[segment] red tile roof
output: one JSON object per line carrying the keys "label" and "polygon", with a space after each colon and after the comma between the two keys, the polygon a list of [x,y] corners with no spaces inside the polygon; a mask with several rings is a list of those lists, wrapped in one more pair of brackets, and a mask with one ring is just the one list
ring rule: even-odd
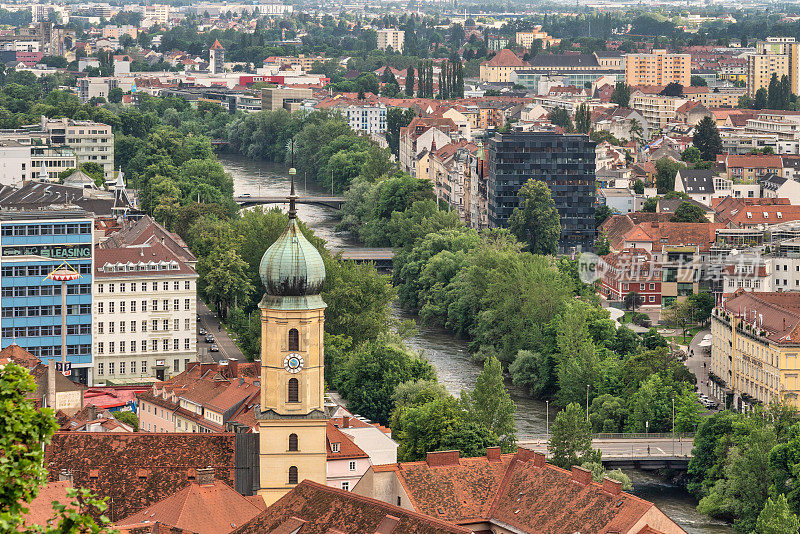
{"label": "red tile roof", "polygon": [[0,365],[12,361],[18,365],[30,370],[42,363],[41,360],[26,350],[15,343],[12,344],[1,350],[0,351]]}
{"label": "red tile roof", "polygon": [[756,169],[773,168],[778,169],[782,168],[782,163],[781,156],[777,155],[763,155],[759,154],[735,155],[722,154],[717,156],[717,163],[723,163],[728,169],[733,168],[758,168]]}
{"label": "red tile roof", "polygon": [[235,435],[230,433],[121,433],[57,432],[45,450],[45,464],[50,473],[50,480],[55,481],[62,470],[72,471],[74,486],[89,488],[102,497],[109,497],[109,508],[107,514],[113,522],[163,499],[188,485],[190,472],[199,468],[214,467],[217,478],[230,485],[234,485],[235,457]]}
{"label": "red tile roof", "polygon": [[53,481],[46,484],[39,489],[39,493],[31,502],[26,505],[29,511],[22,516],[23,525],[28,526],[37,525],[44,526],[53,516],[53,501],[57,501],[68,506],[71,500],[67,498],[67,490],[72,487],[71,482],[66,481]]}
{"label": "red tile roof", "polygon": [[637,225],[625,234],[622,238],[622,244],[647,242],[651,243],[654,250],[661,250],[662,246],[698,246],[700,251],[707,251],[716,239],[716,229],[725,228],[725,224],[715,223],[693,223],[665,222],[644,222]]}
{"label": "red tile roof", "polygon": [[268,508],[261,497],[248,498],[241,495],[225,483],[216,480],[209,484],[192,483],[163,500],[148,506],[142,510],[117,522],[116,525],[122,527],[141,523],[157,521],[166,525],[174,526],[200,534],[226,534],[245,523]]}
{"label": "red tile roof", "polygon": [[747,227],[766,224],[772,224],[800,220],[800,206],[788,204],[788,199],[765,198],[761,199],[736,199],[728,197],[717,204],[715,208],[715,220],[732,227]]}
{"label": "red tile roof", "polygon": [[305,480],[271,506],[267,510],[236,530],[234,534],[290,534],[294,532],[305,534],[330,534],[334,533],[363,534],[471,534],[471,530],[444,521],[350,492]]}
{"label": "red tile roof", "polygon": [[508,49],[502,49],[492,58],[481,63],[481,65],[485,65],[491,67],[520,67],[529,66],[529,64],[520,59],[515,53]]}
{"label": "red tile roof", "polygon": [[[130,277],[140,276],[144,277],[163,276],[172,277],[180,275],[187,276],[196,276],[196,272],[170,249],[157,240],[152,240],[146,244],[126,247],[110,248],[95,247],[95,277],[99,279],[107,278]],[[107,263],[113,266],[118,263],[127,264],[133,264],[134,268],[124,271],[107,271],[103,268]],[[152,263],[173,262],[177,264],[175,269],[167,269],[161,270],[157,264],[155,269],[147,269]],[[139,270],[140,265],[143,269]]]}
{"label": "red tile roof", "polygon": [[[329,419],[327,423],[326,436],[327,460],[337,460],[364,458],[369,457],[362,449],[355,444],[351,437],[341,432]],[[339,448],[338,452],[333,452],[331,445],[333,443],[339,443]]]}
{"label": "red tile roof", "polygon": [[771,341],[778,344],[797,344],[800,339],[800,293],[792,292],[749,292],[739,288],[733,296],[725,300],[723,304],[723,309],[739,318],[744,322],[755,326],[757,331],[765,331],[766,337]]}
{"label": "red tile roof", "polygon": [[224,48],[218,40],[215,40],[215,41],[211,47],[209,48],[213,50],[224,49]]}

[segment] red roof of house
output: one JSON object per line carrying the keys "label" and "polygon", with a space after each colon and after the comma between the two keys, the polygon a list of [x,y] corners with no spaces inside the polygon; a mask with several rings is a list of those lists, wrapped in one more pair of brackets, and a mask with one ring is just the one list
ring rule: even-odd
{"label": "red roof of house", "polygon": [[121,527],[154,521],[194,532],[198,534],[226,534],[245,523],[268,508],[261,496],[245,497],[223,482],[214,480],[209,483],[198,484],[194,482],[163,500],[153,504],[121,520],[117,521],[116,525]]}
{"label": "red roof of house", "polygon": [[13,343],[0,351],[0,365],[13,361],[15,363],[30,370],[42,363],[41,360],[26,350],[15,343]]}
{"label": "red roof of house", "polygon": [[727,197],[714,204],[716,221],[734,227],[752,226],[762,224],[772,224],[800,220],[800,206],[792,205],[787,198],[737,198]]}
{"label": "red roof of house", "polygon": [[782,168],[782,161],[781,156],[777,155],[748,154],[746,155],[731,155],[723,154],[717,156],[717,164],[722,163],[728,168]]}
{"label": "red roof of house", "polygon": [[661,221],[659,222],[644,222],[637,225],[625,234],[622,238],[622,243],[635,242],[648,242],[652,244],[654,250],[659,250],[664,246],[698,246],[700,251],[708,251],[716,238],[716,229],[725,228],[725,224],[715,223],[692,223]]}
{"label": "red roof of house", "polygon": [[515,53],[508,49],[502,49],[492,58],[481,63],[481,65],[492,67],[521,67],[528,66],[529,64],[520,59]]}
{"label": "red roof of house", "polygon": [[86,487],[102,497],[109,497],[109,507],[106,514],[112,521],[116,521],[163,499],[189,485],[189,476],[199,468],[214,467],[216,478],[230,485],[234,484],[235,458],[235,435],[231,433],[177,433],[57,432],[45,449],[45,465],[49,472],[50,481],[56,481],[61,470],[72,471],[74,487]]}
{"label": "red roof of house", "polygon": [[765,331],[765,337],[775,343],[782,344],[796,344],[800,339],[800,293],[792,292],[751,292],[738,289],[733,296],[724,301],[723,308],[728,312],[736,316],[746,323],[755,325],[757,331]]}
{"label": "red roof of house", "polygon": [[54,513],[53,506],[53,501],[57,501],[62,504],[68,505],[71,501],[67,496],[67,490],[73,486],[70,482],[66,481],[52,481],[40,487],[38,495],[31,502],[26,505],[29,511],[22,516],[23,525],[28,526],[37,525],[44,526],[52,518]]}
{"label": "red roof of house", "polygon": [[260,534],[264,533],[287,534],[298,532],[306,534],[471,534],[471,530],[439,519],[347,491],[304,480],[265,511],[241,527],[235,530],[234,534]]}
{"label": "red roof of house", "polygon": [[[355,444],[351,437],[341,432],[329,419],[327,423],[326,436],[327,460],[345,460],[369,457],[362,449]],[[335,453],[330,445],[334,443],[339,443],[339,450]]]}
{"label": "red roof of house", "polygon": [[209,48],[213,50],[224,49],[224,48],[218,40],[215,40],[215,41],[211,47]]}

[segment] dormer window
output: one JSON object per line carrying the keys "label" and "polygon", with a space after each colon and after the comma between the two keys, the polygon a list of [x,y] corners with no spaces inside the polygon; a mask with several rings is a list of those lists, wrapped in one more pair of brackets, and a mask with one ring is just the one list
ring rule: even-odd
{"label": "dormer window", "polygon": [[747,212],[747,214],[746,214],[748,219],[752,219],[752,212]]}
{"label": "dormer window", "polygon": [[333,453],[339,453],[340,451],[340,443],[331,443],[331,449]]}

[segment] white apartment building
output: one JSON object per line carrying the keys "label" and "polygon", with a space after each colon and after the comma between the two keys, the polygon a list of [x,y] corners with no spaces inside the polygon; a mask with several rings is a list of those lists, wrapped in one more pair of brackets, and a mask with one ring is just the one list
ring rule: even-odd
{"label": "white apartment building", "polygon": [[77,168],[77,158],[74,151],[70,147],[41,145],[32,145],[29,147],[30,155],[31,178],[40,180],[44,179],[56,182],[59,178],[59,174],[64,171],[71,168]]}
{"label": "white apartment building", "polygon": [[144,19],[153,23],[165,24],[169,21],[171,5],[155,4],[153,5],[145,5],[140,8]]}
{"label": "white apartment building", "polygon": [[650,129],[657,130],[665,127],[667,123],[675,119],[677,109],[688,101],[686,98],[663,96],[655,94],[647,94],[636,90],[631,96],[630,103],[630,107],[640,113],[645,119]]}
{"label": "white apartment building", "polygon": [[0,143],[0,186],[11,186],[18,187],[22,185],[22,181],[29,179],[31,175],[31,168],[30,147],[13,140],[2,140]]}
{"label": "white apartment building", "polygon": [[57,181],[59,173],[70,168],[76,168],[76,158],[74,153],[70,148],[31,144],[31,139],[0,139],[0,185],[7,185],[17,187],[21,186],[23,181],[34,180],[46,180]]}
{"label": "white apartment building", "polygon": [[381,50],[385,50],[389,47],[398,52],[402,52],[404,44],[404,30],[384,29],[382,30],[377,30],[378,40],[378,48]]}
{"label": "white apartment building", "polygon": [[113,176],[114,168],[114,137],[111,126],[93,121],[74,121],[68,118],[52,119],[42,116],[41,127],[50,137],[52,145],[66,145],[74,151],[78,165],[90,162],[101,164],[104,170],[104,175],[107,180]]}
{"label": "white apartment building", "polygon": [[387,110],[385,104],[366,104],[362,105],[350,105],[343,109],[343,113],[347,117],[350,127],[355,131],[362,131],[371,134],[383,134],[386,130],[386,122]]}
{"label": "white apartment building", "polygon": [[154,380],[164,380],[185,370],[188,364],[197,360],[196,327],[197,272],[157,239],[150,239],[144,244],[110,248],[96,247],[95,252],[95,270],[93,280],[94,330],[93,343],[95,383],[111,382],[115,384],[140,383]]}

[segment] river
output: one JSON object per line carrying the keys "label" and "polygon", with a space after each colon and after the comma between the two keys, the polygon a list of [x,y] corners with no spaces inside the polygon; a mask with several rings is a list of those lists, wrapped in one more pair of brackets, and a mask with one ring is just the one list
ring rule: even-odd
{"label": "river", "polygon": [[[438,328],[418,324],[418,333],[407,341],[408,345],[429,360],[436,369],[439,379],[451,394],[457,395],[463,390],[472,388],[481,367],[470,360],[466,342]],[[635,487],[631,493],[653,502],[690,534],[730,534],[734,532],[728,525],[710,519],[695,510],[696,503],[682,488],[665,482],[652,475],[632,470],[629,474]],[[254,196],[289,195],[289,177],[284,166],[250,160],[240,156],[220,154],[220,160],[227,171],[233,176],[235,196],[248,193]],[[322,206],[298,204],[298,217],[314,231],[316,235],[326,240],[330,248],[341,249],[359,247],[357,241],[347,233],[335,232],[334,228],[339,220],[335,210]],[[530,439],[534,436],[545,434],[548,417],[546,404],[529,398],[511,383],[506,384],[517,407],[515,420],[520,441]],[[309,181],[307,185],[303,176],[296,176],[296,191],[301,197],[306,191],[310,193],[327,194],[324,190]],[[414,316],[396,308],[394,312],[399,319],[408,319]],[[551,410],[548,420],[552,423],[555,413]],[[287,210],[287,205],[282,203],[281,208]]]}

